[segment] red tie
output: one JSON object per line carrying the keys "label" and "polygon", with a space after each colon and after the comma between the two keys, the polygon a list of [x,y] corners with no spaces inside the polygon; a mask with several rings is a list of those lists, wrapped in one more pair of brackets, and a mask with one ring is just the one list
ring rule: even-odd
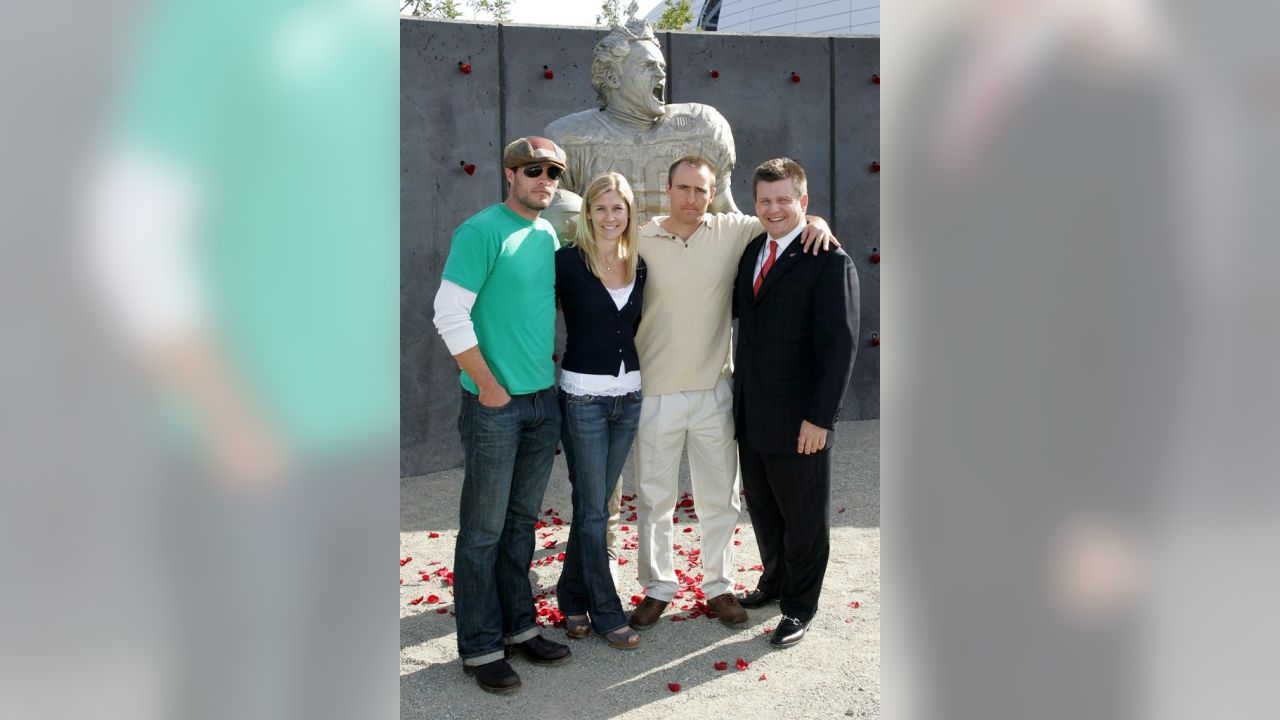
{"label": "red tie", "polygon": [[765,277],[773,264],[775,260],[777,248],[777,242],[771,238],[769,245],[769,253],[762,266],[759,274],[753,286],[753,295],[758,295],[760,288]]}

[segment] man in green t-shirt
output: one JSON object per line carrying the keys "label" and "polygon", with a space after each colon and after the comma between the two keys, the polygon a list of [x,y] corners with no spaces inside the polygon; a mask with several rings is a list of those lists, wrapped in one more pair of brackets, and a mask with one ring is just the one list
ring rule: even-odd
{"label": "man in green t-shirt", "polygon": [[553,351],[555,330],[554,255],[559,243],[551,225],[538,214],[549,206],[567,159],[563,150],[549,139],[534,136],[513,141],[503,152],[509,196],[468,219],[455,231],[435,305],[435,325],[461,368],[462,399],[459,426],[464,454],[464,473],[454,571],[458,645],[465,671],[486,691],[501,693],[517,690],[521,680],[505,660],[507,646],[539,664],[561,663],[570,657],[569,647],[541,637],[528,574],[534,551],[534,527],[548,481],[560,432],[560,411],[555,393]]}

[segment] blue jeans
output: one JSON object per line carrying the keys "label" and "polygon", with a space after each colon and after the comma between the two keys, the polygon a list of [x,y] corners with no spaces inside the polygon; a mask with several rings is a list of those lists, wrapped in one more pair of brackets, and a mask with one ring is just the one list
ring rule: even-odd
{"label": "blue jeans", "polygon": [[590,614],[593,629],[602,634],[627,626],[627,621],[609,571],[610,558],[606,546],[606,529],[611,513],[608,502],[618,482],[638,426],[641,400],[637,392],[618,397],[561,395],[560,402],[563,421],[562,438],[572,489],[573,516],[563,570],[557,586],[559,608],[566,615]]}
{"label": "blue jeans", "polygon": [[464,453],[465,474],[459,509],[459,531],[455,550],[454,593],[459,654],[467,665],[481,665],[503,657],[504,643],[520,643],[539,634],[529,573],[534,550],[536,524],[560,435],[560,412],[554,387],[529,394],[513,396],[508,405],[495,409],[482,406],[476,396],[463,390],[458,426]]}

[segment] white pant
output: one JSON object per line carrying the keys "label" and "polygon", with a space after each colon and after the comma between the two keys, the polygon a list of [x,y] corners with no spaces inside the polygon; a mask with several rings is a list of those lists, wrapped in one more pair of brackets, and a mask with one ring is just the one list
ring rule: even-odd
{"label": "white pant", "polygon": [[638,575],[648,597],[669,602],[679,588],[673,565],[673,516],[678,496],[679,469],[682,450],[687,443],[695,508],[702,533],[702,590],[708,600],[733,589],[733,538],[741,506],[737,473],[737,459],[732,412],[732,391],[728,379],[721,379],[713,390],[679,392],[643,398],[636,441],[637,515],[639,526]]}

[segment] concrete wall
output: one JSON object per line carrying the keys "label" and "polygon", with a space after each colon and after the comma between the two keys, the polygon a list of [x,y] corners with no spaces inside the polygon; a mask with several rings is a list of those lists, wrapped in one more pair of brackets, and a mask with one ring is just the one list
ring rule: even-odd
{"label": "concrete wall", "polygon": [[[401,19],[401,475],[410,476],[461,465],[461,453],[455,424],[460,392],[457,367],[432,325],[432,306],[454,227],[471,215],[505,196],[500,153],[508,139],[541,132],[545,125],[567,113],[596,106],[590,83],[591,52],[604,30]],[[826,217],[857,266],[862,292],[858,358],[841,419],[873,418],[879,415],[879,356],[868,340],[879,327],[879,269],[868,261],[873,247],[879,247],[879,184],[868,168],[879,152],[879,95],[870,77],[878,72],[879,39],[741,35],[681,32],[658,35],[668,64],[668,102],[702,102],[716,107],[733,126],[739,162],[732,181],[735,200],[746,212],[751,210],[750,171],[761,161],[780,155],[791,155],[805,166],[810,178],[810,213]],[[458,61],[471,64],[471,74],[459,72]],[[553,70],[553,80],[543,77],[544,64]],[[476,166],[472,176],[463,171],[467,162]],[[800,83],[790,81],[792,71],[800,74]],[[562,325],[556,347],[564,347]]]}

